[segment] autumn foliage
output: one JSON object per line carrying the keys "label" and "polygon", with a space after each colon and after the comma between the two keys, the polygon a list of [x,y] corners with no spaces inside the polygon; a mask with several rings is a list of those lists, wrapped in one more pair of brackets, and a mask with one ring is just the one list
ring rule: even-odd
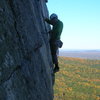
{"label": "autumn foliage", "polygon": [[59,57],[59,60],[60,70],[57,74],[56,72],[56,77],[54,89],[54,100],[100,100],[100,60],[92,60],[76,58],[71,58]]}

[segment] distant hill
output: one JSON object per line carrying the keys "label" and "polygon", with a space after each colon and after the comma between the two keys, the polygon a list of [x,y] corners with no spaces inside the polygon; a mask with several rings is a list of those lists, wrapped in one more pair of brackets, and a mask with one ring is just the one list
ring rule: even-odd
{"label": "distant hill", "polygon": [[55,83],[54,88],[54,100],[100,100],[100,60],[91,60],[87,59],[73,58],[63,57],[59,57],[59,59],[60,71],[56,73]]}
{"label": "distant hill", "polygon": [[100,50],[60,50],[59,56],[70,57],[80,58],[89,59],[96,59],[100,60]]}

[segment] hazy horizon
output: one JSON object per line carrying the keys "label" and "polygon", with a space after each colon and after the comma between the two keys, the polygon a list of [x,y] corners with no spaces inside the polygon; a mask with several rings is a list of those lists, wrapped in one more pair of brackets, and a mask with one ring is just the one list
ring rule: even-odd
{"label": "hazy horizon", "polygon": [[61,48],[58,50],[63,51],[78,51],[76,50],[81,51],[81,50],[84,51],[100,51],[100,49],[68,49],[70,48],[67,49]]}
{"label": "hazy horizon", "polygon": [[97,50],[93,49],[95,50],[91,49],[93,50],[88,49],[90,50],[83,49],[85,50],[81,49],[74,49],[76,50],[72,49],[67,50],[69,49],[66,50],[64,49],[62,50],[60,50],[59,55],[59,56],[68,57],[80,58],[89,59],[95,59],[100,60],[100,50],[95,49]]}

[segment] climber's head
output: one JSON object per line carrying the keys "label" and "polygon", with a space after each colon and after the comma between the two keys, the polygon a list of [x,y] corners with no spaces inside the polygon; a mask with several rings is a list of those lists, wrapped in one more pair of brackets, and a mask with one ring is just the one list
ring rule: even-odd
{"label": "climber's head", "polygon": [[52,22],[56,22],[58,19],[58,18],[57,14],[54,13],[50,15],[50,19]]}
{"label": "climber's head", "polygon": [[58,16],[54,13],[50,15],[50,20],[54,19],[58,19]]}

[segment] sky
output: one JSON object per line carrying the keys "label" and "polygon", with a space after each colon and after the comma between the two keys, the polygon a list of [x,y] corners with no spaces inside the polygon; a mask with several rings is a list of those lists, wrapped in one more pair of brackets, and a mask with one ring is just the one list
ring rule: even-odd
{"label": "sky", "polygon": [[64,44],[62,48],[63,49],[100,49],[100,0],[48,0],[47,6],[49,11],[49,15],[53,13],[56,13],[61,21],[63,22],[64,26],[63,31],[61,36],[61,40],[62,40]]}

